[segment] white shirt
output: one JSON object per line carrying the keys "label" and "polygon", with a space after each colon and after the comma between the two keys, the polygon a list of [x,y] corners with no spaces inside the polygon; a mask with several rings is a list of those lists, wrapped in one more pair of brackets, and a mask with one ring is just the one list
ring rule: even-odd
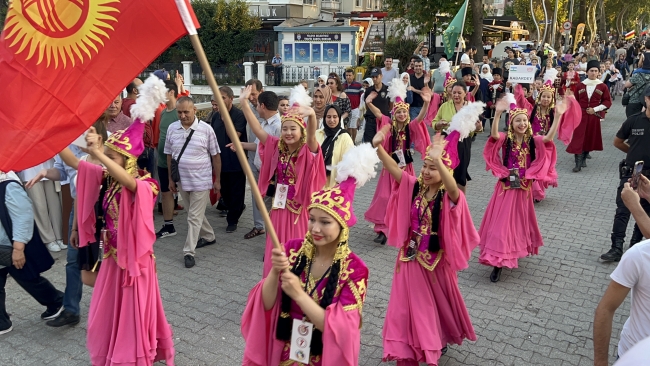
{"label": "white shirt", "polygon": [[[262,119],[261,125],[264,131],[265,131],[270,135],[272,135],[276,137],[280,137],[281,129],[281,121],[280,114],[276,113],[271,117],[267,120]],[[258,170],[261,168],[261,162],[262,164],[261,158],[259,154],[259,144],[260,142],[258,138],[255,138],[255,143],[257,147],[255,154],[254,163]]]}
{"label": "white shirt", "polygon": [[[49,169],[54,167],[54,157],[42,163],[30,168],[24,170],[17,173],[17,177],[18,176],[22,182],[27,182],[33,178],[43,169]],[[40,180],[43,181],[48,179],[44,178]]]}
{"label": "white shirt", "polygon": [[614,366],[631,366],[646,365],[650,364],[650,337],[649,337],[639,342],[626,352],[625,355],[615,362]]}
{"label": "white shirt", "polygon": [[650,336],[650,270],[650,240],[644,240],[626,251],[614,272],[610,276],[612,280],[623,286],[631,289],[631,299],[630,316],[626,321],[621,332],[620,340],[618,346],[618,352],[619,356],[623,356],[627,350],[642,340]]}
{"label": "white shirt", "polygon": [[[597,79],[593,80],[589,79],[585,79],[582,83],[586,85],[587,95],[588,93],[588,97],[590,100],[592,96],[597,86],[597,85],[602,83],[603,82]],[[599,112],[608,108],[601,104],[594,108],[594,112]]]}

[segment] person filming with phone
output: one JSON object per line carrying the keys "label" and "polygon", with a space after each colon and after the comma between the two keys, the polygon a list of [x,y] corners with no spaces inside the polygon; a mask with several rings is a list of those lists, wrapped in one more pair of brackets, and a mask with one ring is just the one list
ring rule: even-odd
{"label": "person filming with phone", "polygon": [[[621,260],[627,226],[630,216],[630,208],[622,197],[626,183],[631,180],[630,186],[637,190],[636,183],[642,185],[650,175],[650,85],[643,92],[646,111],[628,117],[614,138],[614,146],[627,154],[625,159],[619,165],[620,182],[618,187],[616,201],[617,207],[611,237],[611,249],[606,253],[600,256],[601,260],[609,262],[617,262]],[[630,241],[630,248],[650,234],[650,230],[644,232],[639,226],[638,219]],[[650,213],[650,202],[642,194],[638,204],[642,207],[646,214]]]}

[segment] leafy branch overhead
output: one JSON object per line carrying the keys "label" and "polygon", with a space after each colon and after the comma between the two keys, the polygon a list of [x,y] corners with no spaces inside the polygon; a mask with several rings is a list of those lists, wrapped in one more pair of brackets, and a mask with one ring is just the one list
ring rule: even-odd
{"label": "leafy branch overhead", "polygon": [[[257,30],[261,28],[261,19],[250,14],[248,4],[243,0],[192,0],[192,6],[201,26],[198,32],[208,59],[212,64],[227,65],[243,58],[245,53],[251,49]],[[158,62],[177,62],[185,60],[196,61],[196,57],[188,37],[184,37],[171,47],[159,58]]]}

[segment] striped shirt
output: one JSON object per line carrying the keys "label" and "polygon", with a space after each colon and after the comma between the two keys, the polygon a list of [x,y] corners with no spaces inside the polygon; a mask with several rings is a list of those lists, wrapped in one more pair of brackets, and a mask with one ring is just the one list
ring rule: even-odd
{"label": "striped shirt", "polygon": [[212,180],[212,157],[220,153],[215,133],[211,126],[207,123],[202,123],[196,117],[194,123],[187,129],[183,127],[180,121],[174,122],[169,126],[165,140],[164,153],[172,156],[172,158],[177,160],[181,150],[191,130],[195,130],[178,164],[179,170],[181,187],[183,191],[190,192],[206,191],[211,189],[213,185]]}
{"label": "striped shirt", "polygon": [[361,95],[362,95],[364,91],[361,83],[354,81],[351,83],[344,83],[343,86],[345,94],[347,95],[351,103],[351,109],[355,109],[359,108],[360,104]]}

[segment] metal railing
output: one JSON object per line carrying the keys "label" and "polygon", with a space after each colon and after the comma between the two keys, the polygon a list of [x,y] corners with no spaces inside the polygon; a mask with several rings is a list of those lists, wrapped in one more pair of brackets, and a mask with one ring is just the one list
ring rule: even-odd
{"label": "metal railing", "polygon": [[[323,66],[314,66],[309,65],[307,66],[293,65],[287,66],[286,64],[283,68],[283,72],[282,79],[283,83],[299,83],[301,80],[316,79],[320,76],[323,70]],[[344,79],[345,70],[350,67],[342,66],[335,66],[329,65],[329,73],[336,73],[342,81]],[[267,74],[269,70],[267,67]]]}

